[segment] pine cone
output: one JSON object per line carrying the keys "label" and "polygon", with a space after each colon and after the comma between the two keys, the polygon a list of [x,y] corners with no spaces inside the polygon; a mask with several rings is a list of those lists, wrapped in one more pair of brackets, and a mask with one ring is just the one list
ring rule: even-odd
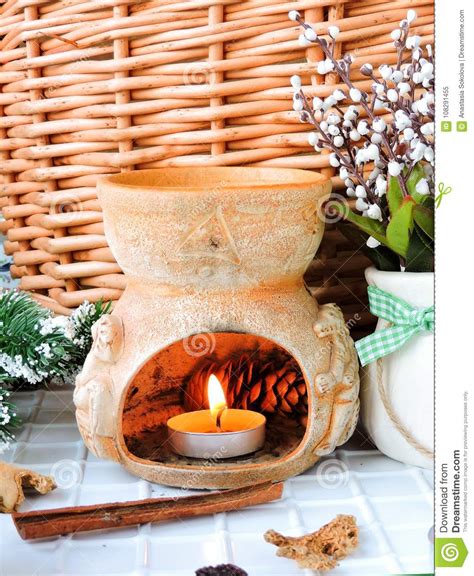
{"label": "pine cone", "polygon": [[207,383],[211,374],[215,375],[221,383],[225,391],[228,407],[252,410],[262,413],[282,415],[300,420],[304,420],[307,415],[308,407],[306,384],[296,361],[280,354],[262,359],[254,360],[251,356],[243,355],[237,360],[230,360],[224,364],[208,363],[192,377],[186,390],[185,401],[186,410],[208,409],[207,390]]}
{"label": "pine cone", "polygon": [[213,567],[211,566],[198,569],[195,573],[196,576],[248,576],[248,573],[234,565],[230,564],[223,564]]}

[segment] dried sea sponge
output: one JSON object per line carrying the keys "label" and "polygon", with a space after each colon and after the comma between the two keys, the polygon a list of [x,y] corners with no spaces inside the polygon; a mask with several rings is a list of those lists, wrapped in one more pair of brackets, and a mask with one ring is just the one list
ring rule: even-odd
{"label": "dried sea sponge", "polygon": [[0,512],[5,513],[11,513],[17,510],[20,505],[25,499],[23,488],[33,488],[41,494],[45,494],[57,487],[52,477],[43,475],[27,469],[17,467],[7,463],[0,461]]}
{"label": "dried sea sponge", "polygon": [[337,566],[338,561],[350,554],[358,545],[359,530],[354,516],[344,515],[339,515],[317,531],[301,537],[286,537],[273,530],[267,531],[264,536],[266,541],[279,547],[276,555],[296,560],[301,569],[310,569],[322,572],[331,570]]}

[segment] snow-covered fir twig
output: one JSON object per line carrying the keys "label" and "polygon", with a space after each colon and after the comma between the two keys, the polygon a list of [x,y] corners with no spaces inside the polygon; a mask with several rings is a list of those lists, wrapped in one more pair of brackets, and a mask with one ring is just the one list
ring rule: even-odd
{"label": "snow-covered fir twig", "polygon": [[27,293],[15,290],[0,290],[0,388],[0,445],[5,445],[12,436],[11,430],[18,422],[14,408],[7,398],[8,393],[5,389],[16,390],[24,386],[38,386],[56,382],[71,381],[81,368],[92,343],[91,327],[103,314],[109,312],[110,304],[104,305],[100,302],[96,304],[84,303],[69,317],[63,316],[55,316],[32,299]]}
{"label": "snow-covered fir twig", "polygon": [[15,406],[9,401],[10,392],[5,390],[0,387],[0,454],[8,448],[13,437],[13,429],[17,427],[19,423],[19,419],[17,415]]}

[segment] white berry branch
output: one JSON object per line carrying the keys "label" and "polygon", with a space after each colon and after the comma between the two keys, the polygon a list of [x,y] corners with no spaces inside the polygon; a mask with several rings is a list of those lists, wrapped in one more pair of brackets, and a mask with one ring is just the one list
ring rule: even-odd
{"label": "white berry branch", "polygon": [[[331,152],[329,159],[331,165],[339,170],[339,174],[346,186],[348,196],[357,198],[356,207],[363,215],[387,223],[390,217],[385,196],[390,179],[395,177],[405,198],[410,196],[410,178],[416,165],[422,165],[425,176],[416,183],[416,192],[421,195],[434,194],[433,170],[434,154],[433,142],[434,132],[434,65],[431,47],[427,45],[425,54],[421,46],[421,37],[410,34],[412,24],[416,19],[416,12],[409,9],[407,16],[391,34],[398,55],[395,67],[384,65],[379,67],[380,78],[376,75],[371,64],[364,64],[360,69],[362,75],[372,80],[371,90],[367,92],[358,88],[351,79],[352,56],[348,54],[340,59],[335,58],[336,40],[340,32],[336,26],[329,26],[327,39],[322,37],[294,10],[288,16],[304,28],[299,41],[303,46],[318,45],[325,58],[316,64],[318,74],[335,73],[348,90],[338,88],[324,100],[316,96],[311,102],[305,96],[300,76],[293,76],[290,81],[294,89],[293,107],[300,115],[302,121],[311,124],[316,130],[309,135],[309,143],[318,151],[325,149]],[[363,170],[372,167],[368,179]],[[365,113],[366,118],[361,118],[361,110]]]}

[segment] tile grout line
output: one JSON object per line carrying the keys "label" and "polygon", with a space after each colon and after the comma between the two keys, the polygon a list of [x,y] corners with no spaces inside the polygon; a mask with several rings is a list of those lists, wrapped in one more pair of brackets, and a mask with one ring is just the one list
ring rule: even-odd
{"label": "tile grout line", "polygon": [[[352,475],[352,482],[349,483],[351,491],[356,496],[357,496],[364,501],[366,511],[368,511],[373,521],[372,526],[377,530],[379,538],[384,544],[389,556],[396,565],[396,572],[402,574],[404,570],[401,563],[398,558],[398,556],[392,546],[383,526],[383,524],[379,519],[369,498],[365,492],[357,474]],[[349,460],[346,455],[347,454],[341,453],[341,459],[349,469]],[[352,490],[353,485],[357,489],[354,491]],[[393,568],[389,568],[391,572],[394,573]]]}
{"label": "tile grout line", "polygon": [[227,513],[223,512],[221,513],[213,514],[214,529],[219,543],[219,553],[222,554],[222,563],[233,563],[235,562],[232,544],[232,540],[228,526],[228,517]]}
{"label": "tile grout line", "polygon": [[[139,570],[145,574],[149,571],[151,548],[151,522],[143,525],[139,525],[137,528],[137,539],[138,543],[136,551],[136,560],[135,564],[139,563]],[[151,484],[143,479],[139,479],[138,490],[139,499],[147,499],[153,497]]]}
{"label": "tile grout line", "polygon": [[[293,478],[285,482],[285,496],[284,500],[286,509],[287,509],[290,520],[290,524],[292,524],[292,528],[299,532],[300,537],[308,532],[301,511],[295,498],[293,487]],[[315,572],[309,569],[305,569],[300,572],[306,576],[314,576]]]}

